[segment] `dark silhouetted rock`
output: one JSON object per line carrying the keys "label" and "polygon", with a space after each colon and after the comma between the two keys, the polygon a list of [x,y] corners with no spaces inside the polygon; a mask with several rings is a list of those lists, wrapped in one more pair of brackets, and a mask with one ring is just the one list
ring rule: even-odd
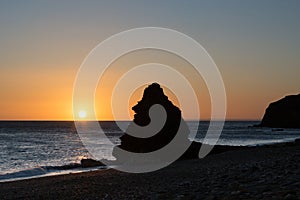
{"label": "dark silhouetted rock", "polygon": [[[149,110],[153,105],[158,104],[164,107],[166,114],[166,120],[164,124],[162,129],[152,136],[143,138],[135,137],[131,135],[126,133],[120,138],[122,144],[118,146],[122,149],[130,152],[141,153],[146,153],[150,152],[155,151],[162,148],[171,142],[178,132],[180,125],[181,125],[183,131],[181,133],[180,139],[183,143],[188,141],[189,130],[185,122],[182,118],[180,109],[173,104],[164,93],[162,89],[158,83],[153,83],[146,88],[143,95],[142,99],[132,108],[135,113],[133,122],[142,127],[150,124]],[[191,146],[181,158],[182,159],[198,158],[198,152],[201,146],[200,143],[193,142]],[[118,160],[119,158],[118,151],[113,150],[113,154]],[[127,130],[130,128],[130,124]]]}
{"label": "dark silhouetted rock", "polygon": [[[177,132],[180,125],[181,119],[181,112],[168,98],[164,93],[162,89],[158,83],[153,83],[146,88],[143,95],[142,99],[132,108],[135,113],[133,122],[139,126],[143,127],[148,125],[150,123],[149,110],[153,105],[158,104],[164,107],[166,111],[167,117],[166,121],[162,129],[156,134],[150,137],[143,138],[135,137],[125,133],[120,139],[122,144],[118,146],[127,151],[138,153],[145,153],[154,151],[159,149],[163,147],[169,143],[175,136]],[[188,138],[189,131],[186,127],[186,141]],[[130,124],[128,128],[130,128]],[[117,157],[117,155],[113,155]]]}
{"label": "dark silhouetted rock", "polygon": [[91,159],[82,159],[81,162],[81,167],[86,168],[93,167],[106,166],[106,165],[99,161],[98,161]]}
{"label": "dark silhouetted rock", "polygon": [[[146,153],[150,152],[155,151],[162,148],[171,142],[178,132],[180,125],[183,127],[181,132],[179,138],[182,143],[188,141],[188,137],[190,132],[185,122],[182,118],[180,109],[173,104],[164,93],[162,89],[158,83],[153,83],[146,88],[143,95],[142,99],[132,108],[135,112],[134,118],[133,122],[142,127],[146,126],[150,123],[149,110],[153,105],[158,104],[164,107],[166,111],[167,117],[166,121],[163,127],[159,132],[152,136],[143,138],[139,137],[138,138],[139,132],[136,137],[135,137],[127,133],[120,137],[121,143],[118,147],[122,149],[130,152],[139,153]],[[189,147],[183,154],[179,159],[193,159],[198,158],[199,151],[202,145],[201,143],[197,142],[190,142],[191,145]],[[239,147],[219,146],[215,146],[213,150],[209,153],[212,154],[221,153],[227,151],[239,149]],[[117,161],[123,162],[123,158],[124,159],[115,147],[113,151],[113,156],[116,157]],[[133,123],[128,126],[126,133],[129,130]],[[180,143],[178,148],[181,148]],[[161,116],[155,116],[159,118]],[[151,120],[155,120],[152,117]]]}
{"label": "dark silhouetted rock", "polygon": [[266,110],[266,111],[260,125],[257,125],[263,127],[284,128],[300,128],[300,94],[296,95],[291,95],[270,104]]}

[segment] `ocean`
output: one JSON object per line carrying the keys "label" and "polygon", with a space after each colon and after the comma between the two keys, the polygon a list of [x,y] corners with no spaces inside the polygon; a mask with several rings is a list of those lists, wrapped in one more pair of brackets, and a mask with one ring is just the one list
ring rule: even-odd
{"label": "ocean", "polygon": [[[70,173],[75,173],[90,170],[95,170],[99,168],[84,169],[77,166],[82,158],[93,158],[82,143],[75,127],[74,122],[36,121],[0,121],[0,181],[5,181],[52,175]],[[288,142],[300,138],[300,129],[277,129],[253,127],[259,121],[226,121],[221,135],[217,143],[218,145],[241,146],[252,146],[277,143]],[[187,121],[188,127],[192,130],[197,130],[196,141],[202,142],[210,144],[211,140],[204,138],[209,122],[207,121],[201,121],[197,127],[198,122],[192,121]],[[112,122],[101,122],[103,129],[111,141],[116,145],[120,143],[119,137],[123,134]],[[101,149],[102,158],[113,160],[114,158],[111,154],[113,146],[109,144],[101,142],[94,144]],[[127,124],[130,122],[122,122]]]}

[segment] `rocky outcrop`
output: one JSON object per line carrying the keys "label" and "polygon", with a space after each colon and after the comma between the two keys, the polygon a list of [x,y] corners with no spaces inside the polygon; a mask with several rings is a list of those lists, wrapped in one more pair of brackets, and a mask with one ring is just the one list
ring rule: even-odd
{"label": "rocky outcrop", "polygon": [[[168,98],[164,93],[162,89],[158,83],[153,83],[146,88],[143,95],[142,99],[132,108],[135,113],[133,122],[140,127],[144,127],[150,124],[151,120],[156,120],[154,119],[150,119],[149,115],[149,111],[151,107],[157,104],[163,106],[166,112],[166,120],[161,130],[153,136],[149,137],[140,138],[138,135],[143,133],[137,133],[137,137],[131,135],[126,133],[120,138],[121,142],[121,145],[117,146],[124,150],[137,153],[145,153],[155,151],[163,147],[169,143],[175,136],[179,128],[181,122],[184,123],[186,135],[185,139],[188,140],[189,131],[185,123],[182,118],[180,109],[175,106]],[[127,131],[132,129],[133,124],[130,124]],[[117,156],[114,150],[113,154],[118,160],[118,154]],[[155,116],[159,118],[161,116]]]}
{"label": "rocky outcrop", "polygon": [[[117,164],[123,163],[124,159],[121,154],[120,155],[118,148],[125,150],[126,151],[137,153],[146,153],[150,152],[155,151],[169,144],[178,133],[179,127],[181,127],[180,138],[179,138],[182,143],[187,142],[189,134],[189,129],[182,117],[180,109],[173,104],[164,93],[162,89],[158,83],[153,83],[146,88],[143,95],[142,99],[132,108],[135,112],[133,123],[129,125],[125,134],[120,138],[121,144],[116,147],[113,151],[113,155],[117,160]],[[166,120],[163,127],[159,132],[152,136],[148,137],[140,137],[138,136],[146,134],[142,131],[135,132],[136,137],[128,133],[128,132],[132,133],[132,127],[134,123],[141,127],[148,126],[152,120],[155,121],[155,118],[161,119],[163,116],[151,116],[151,120],[149,114],[150,116],[149,109],[156,104],[163,106],[166,112]],[[190,142],[189,148],[181,155],[180,160],[185,159],[194,159],[198,158],[199,151],[202,145],[207,146],[208,149],[212,148],[211,146],[193,141],[195,142]],[[215,146],[213,150],[208,154],[214,154],[221,153],[227,151],[239,149],[241,147],[220,146]],[[180,145],[176,147],[181,148]]]}
{"label": "rocky outcrop", "polygon": [[284,97],[284,98],[270,104],[266,110],[263,118],[259,126],[262,127],[283,128],[300,128],[300,94],[296,95],[292,95]]}
{"label": "rocky outcrop", "polygon": [[82,159],[81,162],[80,166],[83,168],[97,167],[102,166],[106,166],[106,165],[99,161],[92,159],[88,158],[86,159]]}

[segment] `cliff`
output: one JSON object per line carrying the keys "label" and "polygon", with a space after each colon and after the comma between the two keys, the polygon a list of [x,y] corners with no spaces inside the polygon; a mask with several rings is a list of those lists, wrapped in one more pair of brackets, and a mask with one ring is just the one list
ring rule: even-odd
{"label": "cliff", "polygon": [[270,104],[266,110],[262,120],[259,126],[263,127],[284,128],[300,128],[300,94],[296,95],[293,95],[287,96],[277,101]]}

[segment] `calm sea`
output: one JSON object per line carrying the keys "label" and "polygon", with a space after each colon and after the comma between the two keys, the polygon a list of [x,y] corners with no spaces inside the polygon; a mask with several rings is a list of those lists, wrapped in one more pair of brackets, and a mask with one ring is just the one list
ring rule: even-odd
{"label": "calm sea", "polygon": [[[15,121],[11,122],[3,120],[0,124],[0,181],[12,180],[15,179],[58,174],[65,173],[73,173],[85,170],[79,168],[66,170],[61,168],[63,166],[73,165],[75,163],[80,163],[81,158],[91,158],[91,156],[82,143],[73,122],[43,122]],[[254,121],[227,121],[217,144],[221,145],[242,146],[259,145],[292,141],[300,137],[300,129],[282,129],[260,128],[253,128],[252,126],[260,122]],[[197,131],[196,140],[202,142],[210,144],[210,139],[203,140],[208,126],[210,122],[201,121],[199,127],[197,122],[189,121],[187,123],[190,129]],[[113,143],[119,144],[119,138],[123,133],[111,122],[101,122],[104,130]],[[111,153],[113,146],[100,141],[94,145],[100,148],[103,158],[108,159],[113,159]]]}

